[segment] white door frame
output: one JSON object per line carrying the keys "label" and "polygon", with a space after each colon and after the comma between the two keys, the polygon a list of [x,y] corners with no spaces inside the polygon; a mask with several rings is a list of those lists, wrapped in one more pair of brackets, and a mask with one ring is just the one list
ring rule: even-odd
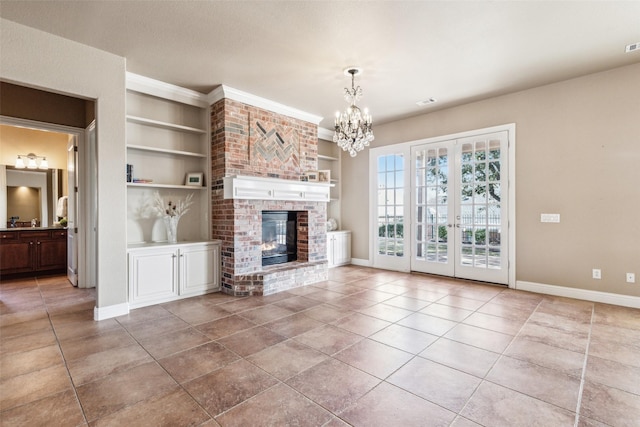
{"label": "white door frame", "polygon": [[[516,284],[516,159],[516,127],[515,123],[496,126],[412,141],[370,149],[369,171],[370,193],[370,237],[369,258],[373,267],[390,268],[385,266],[377,266],[375,262],[377,223],[376,213],[377,177],[377,171],[376,158],[381,155],[396,153],[402,154],[411,162],[411,147],[419,145],[469,137],[495,132],[506,131],[508,136],[508,195],[509,199],[508,214],[508,225],[509,229],[508,242],[508,265],[509,273],[508,284],[509,288],[515,288]],[[408,263],[411,258],[413,248],[405,240],[405,257]],[[408,267],[401,262],[394,269],[400,271],[407,271]],[[405,208],[405,212],[411,212],[410,202],[405,199],[405,204],[410,205]],[[405,180],[405,186],[411,187],[411,180]],[[405,233],[405,239],[408,238],[409,233]],[[412,215],[407,215],[410,222]],[[413,191],[410,187],[409,192]]]}
{"label": "white door frame", "polygon": [[[79,242],[78,261],[78,287],[94,287],[97,283],[92,283],[87,280],[88,277],[95,277],[95,272],[90,269],[95,269],[95,265],[91,263],[89,253],[95,253],[95,251],[89,251],[87,247],[87,231],[94,228],[96,224],[92,222],[94,220],[95,214],[84,208],[85,200],[92,200],[91,196],[97,193],[95,186],[87,185],[79,185],[79,199],[83,202],[79,205],[78,214],[79,218],[78,237]],[[37,121],[6,116],[0,116],[0,124],[5,125],[68,134],[73,136],[77,142],[79,153],[79,183],[87,183],[88,167],[89,163],[85,160],[87,155],[85,148],[85,129]],[[95,245],[95,241],[89,241],[88,244]]]}

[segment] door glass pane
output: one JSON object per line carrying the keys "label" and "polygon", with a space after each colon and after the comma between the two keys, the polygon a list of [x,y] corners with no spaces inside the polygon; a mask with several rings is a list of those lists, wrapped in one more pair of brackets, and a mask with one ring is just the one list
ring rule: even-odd
{"label": "door glass pane", "polygon": [[447,246],[448,237],[447,230],[448,177],[449,157],[449,148],[426,148],[416,153],[415,174],[416,172],[415,182],[421,185],[424,190],[420,197],[416,198],[415,206],[416,212],[416,229],[415,252],[417,260],[441,263],[448,263]]}
{"label": "door glass pane", "polygon": [[501,242],[500,233],[501,216],[500,203],[500,141],[480,141],[466,143],[462,145],[461,164],[459,174],[461,185],[461,192],[459,200],[460,208],[461,239],[459,252],[462,265],[485,269],[490,268],[501,268],[500,246]]}
{"label": "door glass pane", "polygon": [[[377,247],[379,255],[404,256],[403,244],[404,236],[404,213],[403,209],[404,197],[404,156],[394,154],[378,157],[378,197],[377,201],[378,225]],[[418,188],[418,198],[421,190]]]}

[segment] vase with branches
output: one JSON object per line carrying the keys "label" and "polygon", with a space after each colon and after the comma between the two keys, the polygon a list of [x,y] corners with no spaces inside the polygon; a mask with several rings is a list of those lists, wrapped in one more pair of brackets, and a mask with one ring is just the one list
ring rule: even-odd
{"label": "vase with branches", "polygon": [[158,214],[162,218],[166,228],[167,234],[167,239],[169,243],[177,243],[177,230],[179,221],[182,216],[188,212],[190,207],[193,203],[193,193],[189,194],[184,200],[177,200],[177,202],[170,200],[166,201],[157,191],[154,194],[154,207]]}

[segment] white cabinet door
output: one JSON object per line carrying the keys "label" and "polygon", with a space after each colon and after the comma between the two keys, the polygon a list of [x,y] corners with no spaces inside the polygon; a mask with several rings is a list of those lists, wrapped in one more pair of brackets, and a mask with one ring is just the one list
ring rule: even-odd
{"label": "white cabinet door", "polygon": [[129,302],[131,308],[139,307],[171,300],[178,296],[177,248],[148,248],[140,251],[130,251],[129,256]]}
{"label": "white cabinet door", "polygon": [[351,231],[339,231],[335,232],[327,232],[327,251],[328,267],[333,267],[348,264],[351,262]]}
{"label": "white cabinet door", "polygon": [[201,294],[205,291],[220,290],[220,245],[216,243],[197,245],[180,248],[180,295]]}

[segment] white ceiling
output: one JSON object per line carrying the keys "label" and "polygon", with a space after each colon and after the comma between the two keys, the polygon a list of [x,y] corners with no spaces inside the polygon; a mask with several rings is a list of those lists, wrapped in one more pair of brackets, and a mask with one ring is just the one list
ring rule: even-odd
{"label": "white ceiling", "polygon": [[[365,71],[356,81],[365,91],[359,106],[369,107],[376,124],[621,66],[640,62],[640,51],[625,54],[624,46],[640,41],[640,1],[264,1],[13,1],[1,0],[0,15],[4,18],[126,57],[128,71],[206,93],[221,84],[323,117],[322,127],[331,128],[335,111],[344,109],[343,88],[351,84],[342,70],[349,66],[359,66]],[[438,103],[419,108],[415,102],[435,97]]]}

